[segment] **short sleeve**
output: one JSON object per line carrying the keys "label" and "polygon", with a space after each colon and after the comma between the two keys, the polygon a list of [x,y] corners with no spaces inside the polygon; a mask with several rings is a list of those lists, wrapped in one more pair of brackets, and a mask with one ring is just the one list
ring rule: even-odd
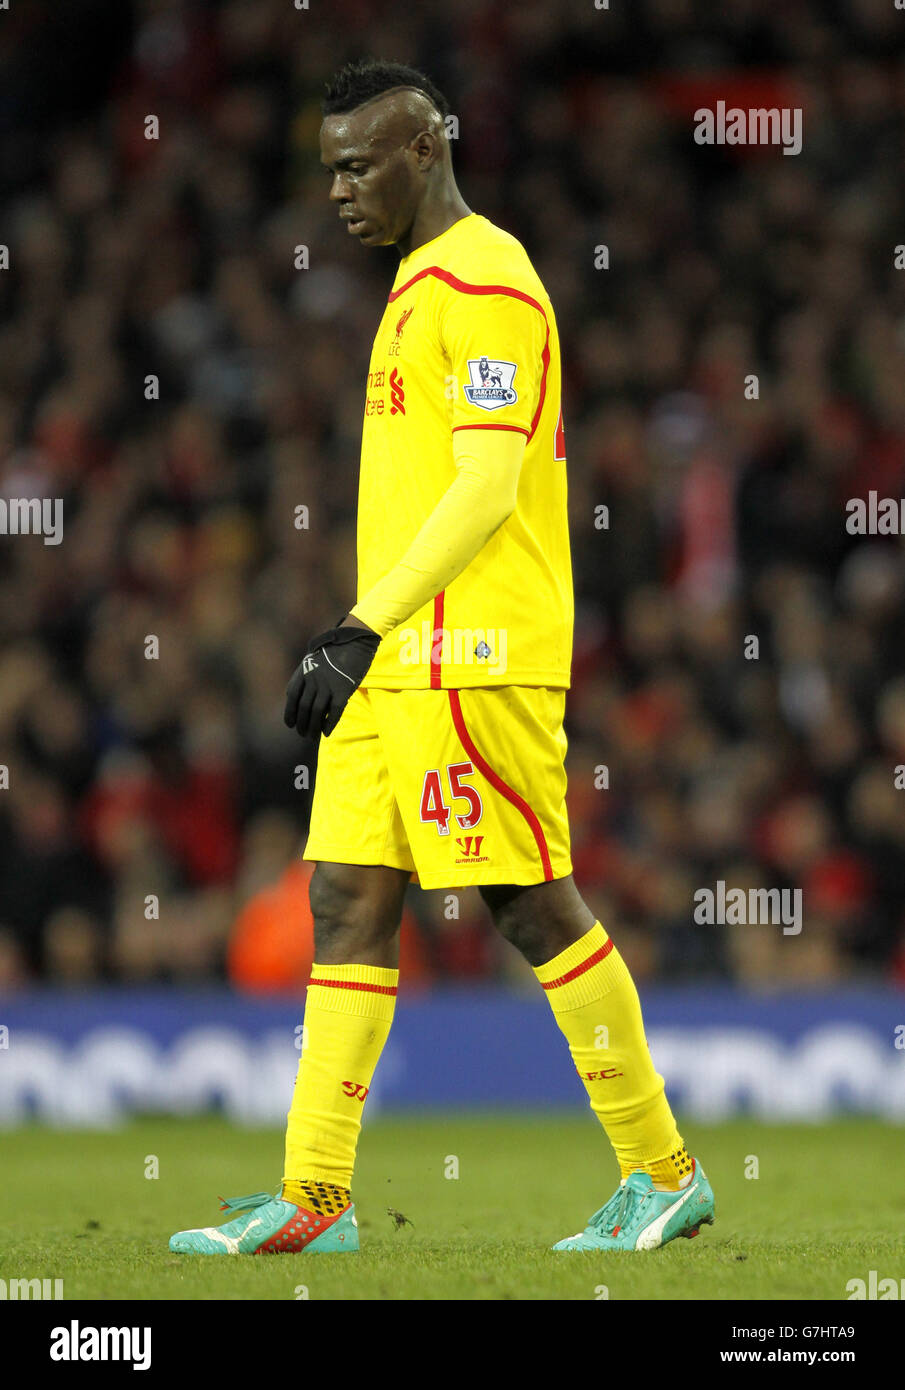
{"label": "short sleeve", "polygon": [[451,291],[441,315],[441,333],[445,352],[458,387],[453,398],[452,429],[491,427],[517,430],[530,437],[543,401],[549,355],[549,333],[545,310],[540,303],[521,291],[488,290],[476,286],[470,291]]}

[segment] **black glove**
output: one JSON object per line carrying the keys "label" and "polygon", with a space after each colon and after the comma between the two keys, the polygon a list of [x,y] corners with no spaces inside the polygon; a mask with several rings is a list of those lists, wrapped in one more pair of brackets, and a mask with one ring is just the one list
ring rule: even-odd
{"label": "black glove", "polygon": [[381,640],[380,636],[370,629],[350,625],[335,627],[312,639],[300,664],[287,686],[284,721],[289,728],[295,728],[301,736],[315,739],[322,733],[327,737],[336,726],[349,699],[369,669]]}

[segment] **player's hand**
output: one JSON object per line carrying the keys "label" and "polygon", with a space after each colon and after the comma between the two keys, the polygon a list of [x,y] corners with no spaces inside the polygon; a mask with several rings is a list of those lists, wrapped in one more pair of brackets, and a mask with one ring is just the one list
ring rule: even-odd
{"label": "player's hand", "polygon": [[287,685],[284,721],[289,728],[295,728],[301,736],[315,739],[322,733],[327,737],[335,728],[349,699],[369,669],[381,640],[378,634],[366,626],[349,624],[335,627],[312,639],[300,664]]}

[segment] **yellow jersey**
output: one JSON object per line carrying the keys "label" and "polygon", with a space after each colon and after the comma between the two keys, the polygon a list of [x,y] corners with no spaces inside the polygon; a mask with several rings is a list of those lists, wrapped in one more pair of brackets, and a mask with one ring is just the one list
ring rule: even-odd
{"label": "yellow jersey", "polygon": [[520,242],[479,214],[470,214],[402,259],[374,344],[369,368],[362,441],[357,542],[359,600],[400,561],[416,534],[456,477],[453,447],[455,431],[472,430],[520,431],[526,439],[515,508],[469,565],[427,604],[384,636],[361,688],[453,688],[510,685],[569,688],[574,607],[567,511],[567,489],[558,334],[549,298]]}

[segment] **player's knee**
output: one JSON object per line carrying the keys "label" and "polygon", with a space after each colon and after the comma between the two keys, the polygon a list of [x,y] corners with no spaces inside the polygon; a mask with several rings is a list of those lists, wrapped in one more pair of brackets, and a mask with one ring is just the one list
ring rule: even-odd
{"label": "player's knee", "polygon": [[481,888],[480,892],[491,913],[497,930],[535,967],[545,964],[581,937],[593,924],[594,919],[570,878],[528,887],[489,885]]}
{"label": "player's knee", "polygon": [[366,946],[384,939],[398,928],[398,919],[394,922],[386,904],[354,872],[354,866],[334,865],[318,863],[310,881],[309,901],[314,923],[317,951],[342,939],[359,946]]}
{"label": "player's knee", "polygon": [[543,963],[548,957],[547,924],[536,919],[532,913],[525,911],[524,906],[517,910],[504,904],[490,907],[495,927],[507,941],[523,954],[532,965]]}
{"label": "player's knee", "polygon": [[318,863],[311,878],[309,892],[309,901],[317,935],[321,938],[328,937],[345,928],[360,915],[360,897],[350,876],[342,869],[337,870],[335,866]]}

